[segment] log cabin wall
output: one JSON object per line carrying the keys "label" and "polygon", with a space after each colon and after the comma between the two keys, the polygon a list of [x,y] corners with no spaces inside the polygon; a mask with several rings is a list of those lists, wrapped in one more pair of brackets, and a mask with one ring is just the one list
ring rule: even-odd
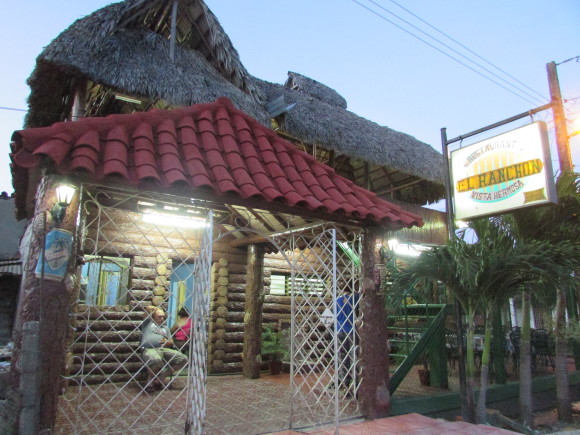
{"label": "log cabin wall", "polygon": [[[211,312],[209,355],[209,365],[211,373],[237,373],[242,371],[242,361],[245,302],[245,287],[247,268],[247,259],[246,250],[240,248],[232,249],[225,243],[216,243],[213,248],[212,289],[210,312]],[[290,274],[291,267],[281,254],[266,254],[264,261],[264,289],[265,297],[263,307],[263,325],[269,325],[278,330],[280,321],[289,321],[291,313],[291,303],[289,295],[270,295],[270,278],[272,273]]]}
{"label": "log cabin wall", "polygon": [[[91,362],[87,364],[85,357],[84,373],[89,375],[86,382],[99,383],[107,379],[115,381],[125,381],[142,366],[138,352],[141,337],[140,326],[145,316],[144,307],[151,305],[160,307],[167,311],[171,277],[173,262],[192,261],[198,256],[199,248],[198,237],[190,230],[181,229],[177,232],[174,228],[157,226],[143,222],[137,214],[119,209],[107,209],[105,219],[91,219],[96,213],[96,208],[89,206],[84,241],[84,249],[85,257],[96,254],[101,256],[126,259],[129,265],[128,292],[117,305],[87,304],[83,301],[75,305],[76,320],[75,324],[76,332],[73,338],[72,353],[78,358],[68,358],[71,363],[66,372],[75,373],[81,369],[82,355],[88,351]],[[125,370],[118,371],[120,364]],[[91,371],[98,366],[98,370]]]}
{"label": "log cabin wall", "polygon": [[[141,335],[139,327],[144,317],[144,307],[150,305],[160,306],[167,311],[173,261],[192,260],[198,256],[199,245],[192,243],[197,237],[183,237],[184,230],[180,229],[180,237],[169,226],[165,229],[139,221],[139,231],[135,230],[135,214],[124,210],[108,210],[107,214],[112,224],[97,229],[95,221],[86,227],[84,249],[85,255],[96,253],[104,256],[129,258],[130,262],[130,276],[126,301],[116,306],[104,305],[90,307],[84,304],[77,304],[76,340],[72,352],[78,357],[89,347],[91,360],[113,373],[121,363],[133,373],[141,367],[139,356],[134,351],[138,349]],[[225,238],[213,244],[210,306],[208,360],[210,373],[237,373],[242,371],[242,360],[247,262],[246,248],[232,248]],[[281,323],[289,323],[291,315],[291,299],[289,295],[270,295],[271,274],[291,274],[291,266],[281,254],[266,254],[264,261],[264,285],[263,324],[279,329]],[[109,373],[91,376],[92,382],[101,382]],[[73,361],[70,371],[75,372],[78,368]],[[124,381],[126,375],[113,375]],[[96,211],[89,209],[89,216]]]}

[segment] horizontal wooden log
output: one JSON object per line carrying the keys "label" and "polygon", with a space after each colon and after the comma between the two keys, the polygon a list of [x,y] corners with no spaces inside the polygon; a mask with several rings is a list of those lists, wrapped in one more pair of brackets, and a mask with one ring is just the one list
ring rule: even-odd
{"label": "horizontal wooden log", "polygon": [[244,312],[245,308],[245,302],[234,302],[230,300],[227,304],[228,311],[233,312]]}
{"label": "horizontal wooden log", "polygon": [[268,303],[264,303],[263,306],[263,312],[266,313],[278,313],[289,314],[291,309],[291,308],[290,304]]}
{"label": "horizontal wooden log", "polygon": [[83,358],[86,363],[100,364],[103,363],[117,363],[121,364],[128,363],[142,363],[141,352],[139,351],[124,354],[118,352],[116,347],[114,353],[105,352],[89,352],[78,355],[73,360],[73,366],[79,365]]}
{"label": "horizontal wooden log", "polygon": [[243,312],[237,312],[233,313],[228,313],[225,317],[227,321],[228,322],[232,322],[239,323],[243,322],[244,314]]}
{"label": "horizontal wooden log", "polygon": [[128,295],[129,299],[129,300],[138,301],[151,301],[151,300],[154,295],[153,291],[151,290],[131,290]]}
{"label": "horizontal wooden log", "polygon": [[236,249],[232,249],[228,246],[224,247],[224,245],[214,244],[213,247],[213,255],[214,261],[218,261],[222,258],[226,259],[229,264],[247,264],[247,255],[245,250]]}
{"label": "horizontal wooden log", "polygon": [[136,343],[140,342],[141,336],[141,331],[122,331],[118,332],[104,331],[84,331],[79,333],[77,337],[77,341],[86,341],[90,343],[101,341],[114,342],[131,342]]}
{"label": "horizontal wooden log", "polygon": [[[289,318],[289,314],[281,313],[265,313],[263,312],[262,316],[263,322],[278,322],[278,320],[285,319]],[[239,323],[243,322],[244,312],[235,312],[233,313],[229,313],[226,315],[226,319],[228,322]]]}
{"label": "horizontal wooden log", "polygon": [[244,328],[244,324],[242,323],[227,323],[225,326],[226,333],[227,332],[243,332]]}
{"label": "horizontal wooden log", "polygon": [[290,273],[292,268],[290,264],[285,260],[277,259],[266,257],[264,259],[264,267],[269,269],[274,272],[283,273]]}
{"label": "horizontal wooden log", "polygon": [[105,318],[113,320],[130,319],[144,319],[144,310],[135,309],[131,309],[127,306],[95,306],[79,305],[75,310],[76,319],[90,319]]}
{"label": "horizontal wooden log", "polygon": [[239,343],[243,342],[244,334],[243,332],[226,332],[225,337],[225,339],[224,339],[226,343]]}
{"label": "horizontal wooden log", "polygon": [[142,279],[132,278],[131,283],[131,290],[152,290],[155,286],[155,281],[152,279]]}
{"label": "horizontal wooden log", "polygon": [[175,231],[168,231],[160,232],[155,229],[151,231],[139,231],[134,228],[112,228],[106,228],[101,231],[102,236],[108,240],[112,240],[115,244],[119,243],[124,244],[146,243],[150,245],[155,246],[163,250],[183,249],[192,252],[198,252],[200,248],[200,243],[196,236],[192,237],[187,237],[185,232],[181,234]]}
{"label": "horizontal wooden log", "polygon": [[226,343],[224,349],[225,353],[242,353],[243,349],[243,343]]}
{"label": "horizontal wooden log", "polygon": [[237,283],[231,283],[231,282],[227,285],[228,293],[240,293],[244,294],[245,292],[246,284],[245,282]]}
{"label": "horizontal wooden log", "polygon": [[[146,307],[152,305],[152,301],[138,301],[133,300],[129,301],[129,306],[134,310],[140,310],[144,312]],[[167,301],[165,301],[160,307],[166,310],[167,308]]]}
{"label": "horizontal wooden log", "polygon": [[133,257],[133,261],[132,264],[137,267],[155,268],[157,264],[157,260],[155,256],[142,256],[138,255]]}
{"label": "horizontal wooden log", "polygon": [[244,283],[244,285],[247,281],[247,277],[246,274],[236,273],[230,273],[228,277],[230,283],[237,283],[235,284]]}
{"label": "horizontal wooden log", "polygon": [[241,302],[241,303],[245,302],[245,293],[241,292],[239,293],[228,293],[228,300],[231,302]]}
{"label": "horizontal wooden log", "polygon": [[236,352],[238,353],[226,353],[223,359],[223,362],[227,364],[230,363],[242,362],[242,356],[241,352]]}
{"label": "horizontal wooden log", "polygon": [[289,295],[265,295],[264,303],[273,304],[285,304],[290,305],[291,303],[291,296]]}
{"label": "horizontal wooden log", "polygon": [[139,328],[142,323],[142,320],[137,320],[133,321],[127,320],[93,320],[88,322],[85,320],[78,322],[76,326],[78,332],[84,331],[87,327],[93,331],[109,331],[113,330],[118,331],[133,331]]}
{"label": "horizontal wooden log", "polygon": [[75,355],[81,355],[86,352],[91,353],[101,353],[108,352],[112,349],[114,349],[115,354],[120,354],[120,355],[133,353],[134,351],[138,350],[140,342],[125,343],[113,342],[104,342],[90,343],[89,342],[87,346],[84,341],[75,341],[72,346],[72,350]]}
{"label": "horizontal wooden log", "polygon": [[227,268],[229,272],[230,276],[232,274],[241,274],[245,275],[247,271],[247,265],[243,264],[230,263]]}
{"label": "horizontal wooden log", "polygon": [[[97,251],[103,255],[106,255],[115,252],[120,252],[130,256],[140,255],[145,256],[154,256],[160,253],[160,251],[166,252],[172,258],[187,259],[192,258],[192,255],[197,254],[187,249],[165,249],[163,250],[159,247],[141,243],[130,244],[124,243],[115,243],[115,250],[114,252],[109,243],[101,241],[96,246]],[[85,252],[91,252],[95,250],[94,241],[90,240],[86,240],[85,245],[86,243]]]}
{"label": "horizontal wooden log", "polygon": [[132,278],[136,279],[149,280],[153,280],[156,278],[157,274],[155,270],[155,269],[148,268],[132,267],[131,270],[131,274]]}

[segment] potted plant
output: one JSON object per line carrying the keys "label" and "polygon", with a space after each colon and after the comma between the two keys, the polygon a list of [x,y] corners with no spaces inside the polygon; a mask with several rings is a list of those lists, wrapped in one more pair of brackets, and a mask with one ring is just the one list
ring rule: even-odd
{"label": "potted plant", "polygon": [[428,357],[426,352],[422,359],[423,369],[419,369],[418,372],[419,377],[420,381],[420,384],[424,386],[429,386],[430,384],[430,373],[428,363]]}
{"label": "potted plant", "polygon": [[279,332],[275,331],[273,327],[267,326],[263,329],[261,351],[263,358],[269,360],[270,374],[275,375],[280,374],[283,360],[287,355],[287,350],[283,344],[281,339],[283,335]]}

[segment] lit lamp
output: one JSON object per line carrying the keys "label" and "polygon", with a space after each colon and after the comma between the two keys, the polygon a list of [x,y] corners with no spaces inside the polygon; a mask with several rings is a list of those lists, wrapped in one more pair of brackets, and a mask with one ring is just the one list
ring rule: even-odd
{"label": "lit lamp", "polygon": [[70,205],[73,196],[75,192],[75,187],[71,185],[67,184],[61,184],[56,187],[56,193],[57,201],[51,209],[50,212],[54,222],[61,223],[65,215],[67,207]]}

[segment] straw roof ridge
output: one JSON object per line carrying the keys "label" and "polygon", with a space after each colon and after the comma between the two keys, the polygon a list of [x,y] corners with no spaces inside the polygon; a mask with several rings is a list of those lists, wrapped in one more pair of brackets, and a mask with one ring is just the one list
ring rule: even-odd
{"label": "straw roof ridge", "polygon": [[318,143],[341,154],[366,160],[378,165],[394,168],[439,184],[444,184],[444,167],[442,155],[429,145],[409,135],[378,124],[335,105],[329,104],[298,89],[292,89],[254,77],[257,86],[261,88],[269,102],[283,95],[285,104],[295,106],[284,114],[283,129],[293,136],[315,143]]}
{"label": "straw roof ridge", "polygon": [[[62,113],[62,97],[52,102],[38,94],[47,93],[66,97],[67,89],[56,86],[70,84],[71,77],[81,75],[91,80],[122,92],[149,99],[162,99],[171,104],[186,105],[215,101],[219,96],[226,96],[237,106],[265,124],[269,123],[268,116],[262,106],[262,95],[241,63],[238,53],[216,18],[201,0],[180,0],[179,7],[184,9],[183,16],[190,20],[198,16],[203,23],[186,23],[178,28],[186,28],[196,35],[175,46],[175,64],[169,59],[170,43],[166,35],[148,29],[163,18],[152,19],[151,14],[160,14],[167,2],[160,0],[126,0],[125,2],[112,4],[76,21],[51,42],[38,57],[37,65],[28,82],[31,87],[30,110],[27,120],[27,126],[40,126],[39,122],[46,122],[47,118],[36,112],[41,110]],[[47,64],[54,64],[72,76],[65,81],[61,76],[54,82],[46,82],[51,69]],[[194,27],[203,25],[207,31],[202,39],[198,34],[200,30]],[[207,57],[191,45],[203,44]],[[46,104],[40,107],[31,104],[41,100]]]}
{"label": "straw roof ridge", "polygon": [[285,84],[286,89],[301,91],[326,103],[343,109],[347,109],[347,101],[335,90],[317,81],[298,73],[288,71],[288,78]]}
{"label": "straw roof ridge", "polygon": [[[61,104],[62,98],[52,102],[47,106],[34,104],[46,93],[54,95],[56,83],[52,82],[52,88],[46,88],[46,79],[55,64],[74,76],[75,70],[94,81],[136,96],[153,100],[161,99],[173,105],[188,105],[211,102],[222,96],[229,98],[238,107],[251,115],[265,125],[269,125],[269,117],[258,101],[229,82],[196,51],[176,47],[174,63],[169,59],[169,42],[160,35],[146,30],[134,30],[122,29],[103,40],[97,49],[90,50],[89,43],[85,46],[65,44],[72,49],[67,50],[63,44],[52,45],[44,51],[29,81],[32,90],[29,100],[30,110],[27,120],[27,126],[42,126],[34,120],[40,116],[36,112],[42,110],[46,111],[50,105]],[[54,110],[60,112],[60,108]]]}

